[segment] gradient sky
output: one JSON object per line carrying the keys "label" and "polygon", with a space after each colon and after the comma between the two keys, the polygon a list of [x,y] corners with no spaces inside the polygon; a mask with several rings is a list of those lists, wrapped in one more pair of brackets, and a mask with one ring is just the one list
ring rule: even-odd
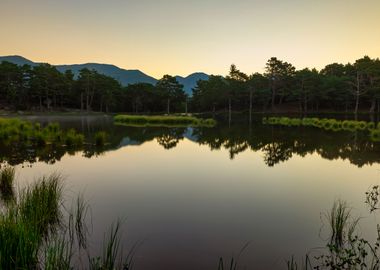
{"label": "gradient sky", "polygon": [[91,62],[108,63],[127,69],[139,69],[152,76],[159,77],[166,73],[174,75],[187,75],[196,71],[203,71],[210,74],[227,74],[230,63],[235,63],[245,73],[262,72],[268,58],[274,56],[292,63],[298,68],[309,67],[321,68],[331,62],[351,62],[365,55],[380,57],[380,0],[190,0],[0,0],[0,55],[21,55],[33,61],[46,62],[53,64],[67,64]]}

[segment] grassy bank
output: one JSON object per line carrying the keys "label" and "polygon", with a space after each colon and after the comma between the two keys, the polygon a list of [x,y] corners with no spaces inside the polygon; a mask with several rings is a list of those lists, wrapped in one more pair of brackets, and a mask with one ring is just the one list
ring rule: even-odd
{"label": "grassy bank", "polygon": [[261,120],[263,124],[272,125],[276,125],[292,127],[305,126],[318,128],[330,131],[348,131],[352,132],[359,131],[369,131],[370,139],[377,142],[380,141],[380,123],[377,124],[373,122],[360,121],[352,120],[342,120],[322,118],[300,118],[278,117],[265,117]]}
{"label": "grassy bank", "polygon": [[216,121],[213,119],[204,119],[191,116],[168,116],[164,115],[160,116],[133,115],[132,115],[118,115],[114,117],[115,124],[122,124],[132,126],[173,126],[177,127],[188,126],[197,126],[212,127],[216,125]]}

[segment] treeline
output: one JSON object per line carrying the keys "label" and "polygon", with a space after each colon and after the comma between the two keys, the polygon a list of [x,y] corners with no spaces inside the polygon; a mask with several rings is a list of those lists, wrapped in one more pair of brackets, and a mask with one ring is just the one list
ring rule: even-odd
{"label": "treeline", "polygon": [[154,86],[150,84],[141,83],[123,87],[118,81],[111,77],[101,74],[94,70],[82,69],[76,77],[70,69],[64,73],[59,72],[54,66],[47,64],[42,64],[32,67],[28,65],[19,66],[5,61],[0,63],[0,109],[15,110],[24,110],[47,111],[64,109],[79,109],[83,111],[118,112],[118,111],[135,112],[177,112],[186,110],[186,95],[181,84],[178,83],[174,77],[166,75]]}
{"label": "treeline", "polygon": [[231,65],[228,76],[210,76],[208,81],[198,81],[191,98],[186,95],[181,84],[174,77],[166,75],[155,85],[140,83],[123,87],[116,79],[98,73],[94,70],[82,69],[77,77],[69,70],[61,74],[54,66],[43,64],[33,67],[26,65],[20,66],[7,62],[0,63],[0,109],[33,110],[56,110],[61,108],[78,109],[85,111],[152,113],[160,113],[185,112],[189,111],[194,112],[239,111],[263,111],[284,112],[291,111],[304,113],[326,111],[350,111],[356,114],[360,111],[374,113],[380,113],[380,60],[366,56],[350,64],[331,63],[321,70],[307,69],[298,70],[291,64],[273,57],[268,60],[263,74],[257,73],[248,75],[240,71],[235,65]]}
{"label": "treeline", "polygon": [[336,63],[330,64],[320,71],[306,68],[298,71],[292,64],[278,59],[274,57],[268,60],[263,74],[257,73],[248,75],[237,69],[235,65],[231,65],[229,75],[225,77],[219,76],[211,76],[208,81],[201,81],[193,91],[192,108],[197,111],[237,110],[258,111],[296,111],[306,113],[311,111],[315,112],[324,111],[351,111],[355,113],[362,111],[374,113],[380,111],[380,60],[365,56],[354,63],[345,65]]}

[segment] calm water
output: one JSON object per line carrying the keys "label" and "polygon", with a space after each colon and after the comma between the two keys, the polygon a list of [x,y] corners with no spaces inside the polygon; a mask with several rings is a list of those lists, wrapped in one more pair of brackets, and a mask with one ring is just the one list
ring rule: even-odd
{"label": "calm water", "polygon": [[49,122],[60,122],[64,128],[73,127],[89,136],[97,130],[106,130],[109,134],[110,144],[102,149],[82,149],[68,153],[64,150],[48,149],[39,150],[2,148],[2,159],[18,166],[18,181],[21,186],[44,174],[59,172],[66,177],[67,203],[79,192],[83,192],[91,206],[93,221],[93,248],[98,247],[108,226],[119,217],[125,219],[123,242],[126,249],[138,241],[143,241],[136,256],[134,269],[217,269],[219,257],[229,258],[237,253],[250,240],[250,245],[240,257],[240,267],[251,269],[286,269],[285,260],[294,254],[298,259],[313,248],[324,246],[326,235],[322,227],[321,214],[329,209],[336,198],[347,200],[354,209],[354,213],[363,218],[360,228],[363,236],[374,237],[377,215],[370,215],[364,203],[365,193],[371,185],[380,184],[380,143],[369,143],[366,133],[328,132],[310,128],[290,128],[263,126],[258,122],[251,125],[233,123],[212,128],[138,128],[114,126],[110,117],[67,117],[30,117],[32,121]]}

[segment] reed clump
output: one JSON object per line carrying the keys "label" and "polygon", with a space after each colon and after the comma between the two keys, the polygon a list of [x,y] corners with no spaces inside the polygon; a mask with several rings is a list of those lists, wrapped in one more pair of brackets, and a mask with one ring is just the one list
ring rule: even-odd
{"label": "reed clump", "polygon": [[79,146],[83,145],[84,141],[84,135],[82,134],[77,133],[74,129],[69,129],[66,133],[64,138],[63,140],[65,145],[69,147]]}
{"label": "reed clump", "polygon": [[95,133],[94,137],[95,145],[99,147],[104,146],[106,144],[107,138],[107,133],[103,131],[98,131],[100,132]]}
{"label": "reed clump", "polygon": [[15,176],[15,170],[13,167],[7,166],[9,167],[5,167],[0,170],[0,191],[2,195],[2,196],[6,196],[10,193],[13,193],[13,187]]}
{"label": "reed clump", "polygon": [[114,117],[115,123],[120,124],[128,125],[149,126],[197,126],[212,127],[216,125],[216,121],[213,119],[204,119],[191,116],[180,116],[172,115],[168,116],[166,115],[158,116],[136,115],[118,115]]}
{"label": "reed clump", "polygon": [[[134,249],[124,258],[121,245],[121,222],[119,221],[112,225],[110,232],[105,238],[103,247],[102,256],[90,256],[87,239],[89,232],[87,223],[89,208],[80,195],[69,211],[63,207],[63,191],[62,178],[58,173],[40,178],[34,183],[20,190],[18,197],[13,203],[5,205],[0,214],[0,269],[42,269],[51,270],[60,269],[64,270],[83,269],[106,270],[127,270],[133,262]],[[84,252],[88,257],[88,268],[84,268],[72,260],[76,256],[80,259]],[[6,174],[14,175],[14,170],[7,169]]]}
{"label": "reed clump", "polygon": [[61,129],[58,123],[50,123],[43,128],[39,123],[34,124],[31,122],[15,118],[0,118],[0,142],[7,145],[13,143],[23,143],[34,146],[44,146],[47,144],[52,144],[61,146],[63,145],[78,146],[82,145],[84,140],[84,135],[77,133],[74,129],[66,131]]}
{"label": "reed clump", "polygon": [[371,140],[376,142],[380,142],[380,129],[375,129],[370,131],[370,136]]}
{"label": "reed clump", "polygon": [[309,127],[313,127],[323,129],[329,131],[348,131],[352,132],[359,131],[368,131],[370,134],[370,139],[373,141],[380,141],[380,123],[376,124],[373,122],[360,121],[352,120],[343,120],[343,121],[335,119],[319,118],[300,118],[278,117],[265,117],[262,119],[262,123],[268,125],[278,125],[292,127],[304,126]]}

